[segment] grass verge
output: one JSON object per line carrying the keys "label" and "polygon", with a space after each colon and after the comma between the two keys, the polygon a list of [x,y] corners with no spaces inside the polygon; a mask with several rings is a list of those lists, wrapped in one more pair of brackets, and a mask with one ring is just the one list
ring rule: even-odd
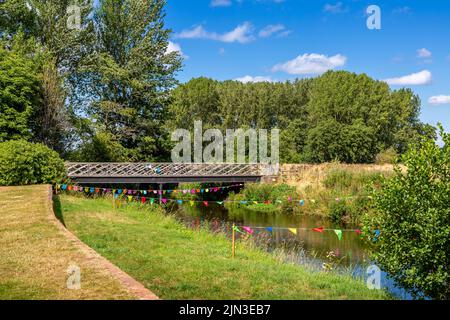
{"label": "grass verge", "polygon": [[[0,300],[33,299],[45,300],[50,299],[130,299],[134,298],[116,281],[111,279],[109,273],[98,268],[89,261],[81,251],[63,235],[51,218],[52,209],[47,186],[32,186],[28,187],[0,188]],[[66,282],[68,277],[67,270],[72,264],[79,267],[81,271],[81,290],[68,290]]]}
{"label": "grass verge", "polygon": [[283,263],[274,256],[257,249],[247,247],[243,244],[238,245],[236,259],[231,259],[231,242],[222,235],[213,234],[206,230],[194,231],[183,226],[172,217],[166,215],[156,206],[152,207],[135,203],[127,204],[118,209],[113,208],[112,201],[104,198],[88,199],[67,195],[61,195],[61,213],[68,229],[72,231],[83,241],[150,289],[163,299],[331,299],[389,299],[389,295],[382,291],[372,291],[367,289],[364,283],[348,276],[319,272],[313,272],[297,265]]}

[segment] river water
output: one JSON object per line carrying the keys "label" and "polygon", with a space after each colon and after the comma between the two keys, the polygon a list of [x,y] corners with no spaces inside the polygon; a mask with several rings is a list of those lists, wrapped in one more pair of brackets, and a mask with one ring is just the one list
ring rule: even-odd
{"label": "river water", "polygon": [[[270,252],[282,252],[286,260],[320,270],[330,267],[336,272],[350,273],[354,276],[366,280],[369,275],[366,271],[368,266],[372,264],[367,246],[358,233],[354,231],[357,227],[335,225],[328,220],[315,216],[257,212],[242,208],[229,210],[222,205],[211,203],[207,206],[202,205],[177,207],[174,212],[177,218],[190,228],[208,227],[212,231],[223,232],[231,237],[233,223],[244,233],[235,233],[238,239],[242,237],[250,238],[260,247]],[[404,290],[396,286],[386,273],[381,272],[381,287],[386,289],[399,299],[411,299],[410,295]],[[343,235],[340,241],[333,229],[343,230]],[[254,233],[250,235],[242,227],[250,227]],[[312,231],[316,228],[332,229],[321,232]],[[297,228],[297,235],[288,230],[288,228]]]}

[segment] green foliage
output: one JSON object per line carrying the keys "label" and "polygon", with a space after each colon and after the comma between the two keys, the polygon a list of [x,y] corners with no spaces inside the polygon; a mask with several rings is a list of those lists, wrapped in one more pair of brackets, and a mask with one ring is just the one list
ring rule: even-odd
{"label": "green foliage", "polygon": [[350,209],[346,203],[347,202],[341,201],[333,201],[330,203],[329,212],[329,219],[335,223],[342,223],[345,216],[351,215],[350,214]]}
{"label": "green foliage", "polygon": [[380,152],[392,148],[401,154],[405,149],[405,144],[417,141],[422,134],[431,135],[432,130],[418,121],[420,100],[409,90],[392,91],[386,83],[374,80],[363,74],[359,75],[343,72],[328,72],[318,78],[282,83],[242,83],[235,81],[221,82],[205,78],[193,79],[174,90],[170,107],[170,119],[167,123],[167,132],[176,128],[192,129],[195,120],[202,120],[204,128],[232,129],[241,128],[268,129],[277,128],[281,130],[280,145],[280,154],[282,162],[307,162],[322,163],[336,160],[347,163],[372,163]]}
{"label": "green foliage", "polygon": [[[332,168],[327,171],[321,185],[308,186],[301,192],[301,196],[308,200],[304,206],[298,206],[294,207],[295,213],[302,214],[320,215],[326,217],[336,223],[345,224],[359,224],[364,215],[373,211],[373,200],[369,197],[373,187],[380,188],[380,183],[391,176],[390,172],[377,171],[369,172],[357,167],[343,167],[341,165],[337,168]],[[314,198],[315,202],[311,201]]]}
{"label": "green foliage", "polygon": [[66,179],[66,173],[65,166],[63,161],[56,152],[41,144],[35,144],[20,140],[14,140],[6,142],[0,143],[0,185],[4,185],[8,186],[15,185],[50,184],[60,183]]}
{"label": "green foliage", "polygon": [[87,79],[88,89],[96,97],[85,109],[91,119],[96,119],[91,124],[93,132],[102,131],[114,136],[116,141],[133,155],[133,160],[146,161],[166,155],[170,151],[161,149],[162,124],[165,116],[165,109],[170,91],[177,82],[175,76],[181,65],[181,58],[178,52],[166,53],[170,31],[164,27],[164,0],[100,0],[93,19],[96,30],[96,52],[89,56],[82,70]]}
{"label": "green foliage", "polygon": [[[269,201],[273,206],[270,207],[272,212],[274,207],[286,213],[292,213],[294,205],[293,202],[288,201],[290,196],[293,200],[298,200],[299,195],[295,187],[284,184],[275,185],[271,184],[248,184],[237,194],[231,193],[228,198],[229,201],[248,201],[253,210],[257,211],[258,206],[250,202],[254,201],[259,202],[264,202]],[[230,208],[235,207],[240,205],[240,203],[225,203]]]}
{"label": "green foliage", "polygon": [[418,145],[413,146],[402,158],[402,162],[407,168],[406,174],[397,166],[394,178],[384,182],[382,190],[375,192],[376,202],[376,214],[368,216],[366,220],[366,232],[372,234],[374,229],[381,230],[381,235],[376,244],[374,258],[400,285],[408,289],[417,296],[424,296],[436,299],[450,299],[450,293],[450,165],[450,135],[444,133],[440,128],[444,146],[440,147],[431,139],[426,139]]}
{"label": "green foliage", "polygon": [[32,137],[32,133],[30,129],[30,125],[36,106],[39,102],[40,87],[37,67],[36,63],[29,57],[27,57],[15,50],[8,50],[3,47],[4,43],[0,42],[0,142],[15,139],[28,139]]}
{"label": "green foliage", "polygon": [[109,162],[126,162],[130,157],[129,150],[125,149],[117,140],[115,136],[107,132],[99,132],[93,136],[91,142],[85,143],[81,149],[72,154],[70,158],[74,161],[89,162],[100,162],[104,161]]}
{"label": "green foliage", "polygon": [[375,163],[378,164],[382,165],[383,164],[394,164],[396,160],[398,157],[398,155],[396,151],[393,147],[391,147],[381,152],[376,156]]}
{"label": "green foliage", "polygon": [[340,70],[339,72],[328,72],[315,80],[310,92],[310,99],[308,105],[308,118],[311,128],[306,142],[307,158],[313,162],[326,162],[337,160],[348,163],[371,163],[380,151],[392,147],[400,150],[405,141],[411,142],[420,124],[418,120],[420,101],[410,90],[391,91],[386,83],[374,80],[364,74],[358,75]]}

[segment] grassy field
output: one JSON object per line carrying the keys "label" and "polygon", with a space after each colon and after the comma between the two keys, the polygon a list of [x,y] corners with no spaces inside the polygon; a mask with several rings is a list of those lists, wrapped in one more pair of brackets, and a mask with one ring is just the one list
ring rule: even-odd
{"label": "grassy field", "polygon": [[[63,236],[51,219],[52,210],[47,186],[33,186],[31,187],[9,188],[0,188],[0,300],[19,299],[127,299],[133,298],[119,283],[111,279],[109,274],[93,265],[72,243]],[[81,290],[69,290],[66,285],[67,277],[67,268],[71,265],[78,265],[81,270]]]}
{"label": "grassy field", "polygon": [[215,235],[206,230],[194,231],[182,226],[172,217],[164,215],[159,208],[132,203],[115,210],[110,199],[87,199],[63,194],[60,198],[61,204],[61,215],[65,225],[83,241],[150,289],[163,299],[386,299],[391,298],[385,292],[368,290],[364,283],[348,276],[319,272],[313,272],[302,267],[281,262],[273,255],[240,244],[237,249],[237,257],[231,260],[231,243],[222,235]]}

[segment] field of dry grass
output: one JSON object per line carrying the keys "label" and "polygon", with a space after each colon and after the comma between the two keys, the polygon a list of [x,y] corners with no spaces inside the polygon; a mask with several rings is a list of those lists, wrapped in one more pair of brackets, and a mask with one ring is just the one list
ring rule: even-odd
{"label": "field of dry grass", "polygon": [[[64,235],[52,218],[53,211],[47,186],[29,186],[31,187],[5,188],[0,188],[0,299],[106,299],[133,299],[134,297],[107,271],[98,266],[95,262],[87,256]],[[72,264],[79,267],[81,271],[81,290],[68,289],[66,284],[68,276],[67,270]]]}

